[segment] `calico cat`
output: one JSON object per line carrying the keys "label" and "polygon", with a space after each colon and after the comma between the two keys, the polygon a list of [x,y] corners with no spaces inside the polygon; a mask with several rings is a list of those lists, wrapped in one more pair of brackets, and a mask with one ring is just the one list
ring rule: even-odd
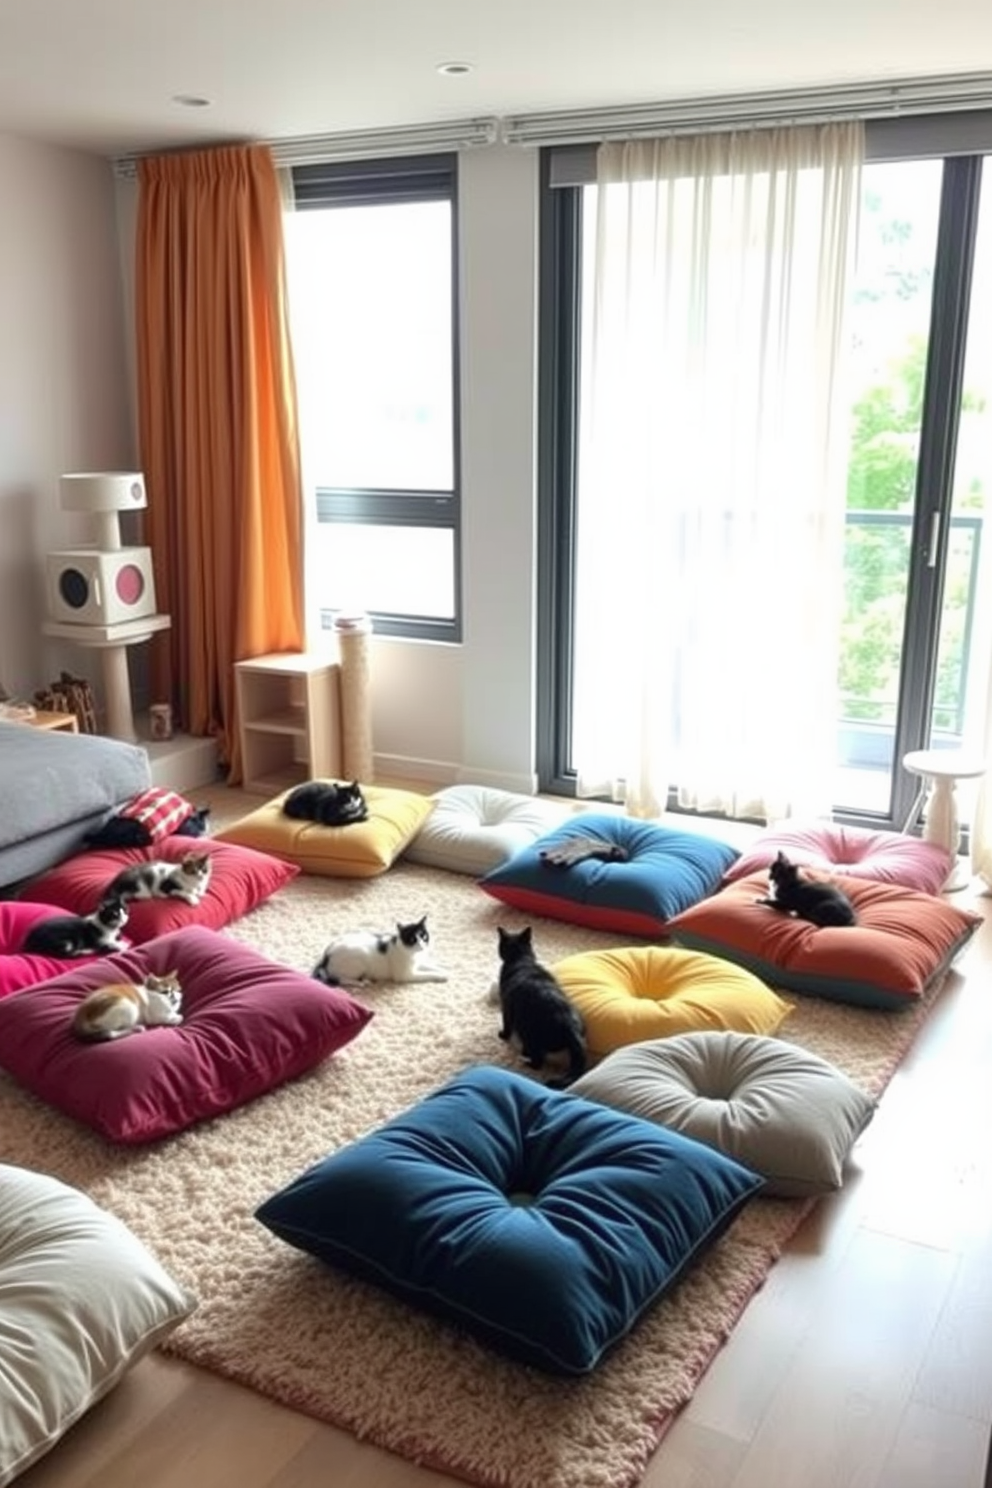
{"label": "calico cat", "polygon": [[193,906],[200,903],[207,890],[211,873],[211,854],[189,852],[178,862],[152,860],[134,864],[120,871],[106,888],[105,897],[119,897],[126,900],[158,898],[178,898]]}
{"label": "calico cat", "polygon": [[89,955],[108,954],[114,951],[126,949],[127,944],[118,934],[128,920],[127,906],[120,897],[105,897],[96,910],[88,915],[56,915],[39,921],[31,927],[21,947],[22,953],[46,955],[61,959],[66,959]]}
{"label": "calico cat", "polygon": [[306,782],[292,789],[282,804],[283,813],[294,819],[311,821],[326,826],[341,826],[364,821],[368,818],[367,804],[358,781],[339,783],[318,780]]}
{"label": "calico cat", "polygon": [[546,1082],[553,1088],[563,1088],[584,1073],[588,1065],[584,1022],[580,1013],[567,997],[552,973],[537,960],[533,947],[531,926],[513,934],[500,926],[498,930],[500,959],[499,992],[502,1020],[499,1037],[508,1041],[514,1034],[519,1039],[524,1059],[535,1069],[541,1069],[548,1055],[565,1052],[569,1059],[568,1075]]}
{"label": "calico cat", "polygon": [[824,881],[801,878],[799,866],[793,863],[780,850],[769,868],[769,893],[755,901],[808,921],[820,927],[856,925],[857,921],[855,910],[848,896],[836,885]]}
{"label": "calico cat", "polygon": [[162,975],[148,974],[142,983],[117,983],[101,986],[84,997],[76,1009],[72,1023],[72,1033],[81,1040],[93,1042],[115,1040],[154,1026],[177,1026],[183,1022],[181,1011],[182,993],[177,974],[172,972]]}
{"label": "calico cat", "polygon": [[431,961],[427,951],[430,939],[425,916],[416,922],[398,923],[394,931],[380,932],[361,930],[346,932],[328,944],[311,975],[328,985],[359,985],[363,983],[387,981],[401,983],[438,982],[447,981],[447,972]]}

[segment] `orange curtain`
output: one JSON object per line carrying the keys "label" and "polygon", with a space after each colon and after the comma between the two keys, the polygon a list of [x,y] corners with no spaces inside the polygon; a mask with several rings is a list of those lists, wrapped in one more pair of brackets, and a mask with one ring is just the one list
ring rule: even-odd
{"label": "orange curtain", "polygon": [[280,192],[271,152],[264,146],[234,146],[143,159],[138,162],[139,196],[136,247],[137,376],[140,453],[148,491],[147,528],[160,606],[172,616],[172,629],[161,636],[152,656],[154,696],[171,699],[177,718],[192,735],[215,735],[232,784],[242,779],[233,662],[271,652],[301,650],[304,636],[300,469],[295,384],[289,337]]}

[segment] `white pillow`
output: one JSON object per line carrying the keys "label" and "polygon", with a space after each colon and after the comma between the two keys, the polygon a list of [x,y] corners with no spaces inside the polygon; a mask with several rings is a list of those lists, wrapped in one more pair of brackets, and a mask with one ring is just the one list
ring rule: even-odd
{"label": "white pillow", "polygon": [[82,1193],[46,1175],[0,1163],[0,1488],[44,1455],[81,1416],[119,1381],[125,1371],[188,1317],[196,1305],[125,1226]]}
{"label": "white pillow", "polygon": [[449,871],[481,876],[503,863],[519,849],[530,844],[573,814],[576,808],[570,803],[550,801],[481,785],[465,784],[445,788],[434,794],[434,809],[406,850],[405,856],[413,862]]}

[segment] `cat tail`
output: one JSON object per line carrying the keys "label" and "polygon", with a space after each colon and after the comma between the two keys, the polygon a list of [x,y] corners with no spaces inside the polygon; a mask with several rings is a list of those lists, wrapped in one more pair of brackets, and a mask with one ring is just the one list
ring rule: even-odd
{"label": "cat tail", "polygon": [[314,969],[312,973],[312,977],[317,980],[328,986],[342,986],[341,980],[328,971],[322,960]]}
{"label": "cat tail", "polygon": [[566,1046],[570,1061],[568,1072],[564,1075],[546,1082],[549,1088],[560,1090],[565,1089],[586,1072],[588,1065],[587,1049],[583,1038],[577,1031],[571,1031]]}

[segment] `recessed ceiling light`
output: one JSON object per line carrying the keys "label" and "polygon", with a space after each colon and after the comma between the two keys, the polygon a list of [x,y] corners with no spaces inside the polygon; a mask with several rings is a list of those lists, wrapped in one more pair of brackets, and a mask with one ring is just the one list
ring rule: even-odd
{"label": "recessed ceiling light", "polygon": [[211,103],[210,99],[203,96],[190,94],[177,94],[172,97],[173,102],[183,107],[194,108],[202,108],[209,107]]}
{"label": "recessed ceiling light", "polygon": [[446,76],[460,76],[469,73],[473,70],[473,64],[467,62],[453,61],[438,64],[436,69],[439,74]]}

